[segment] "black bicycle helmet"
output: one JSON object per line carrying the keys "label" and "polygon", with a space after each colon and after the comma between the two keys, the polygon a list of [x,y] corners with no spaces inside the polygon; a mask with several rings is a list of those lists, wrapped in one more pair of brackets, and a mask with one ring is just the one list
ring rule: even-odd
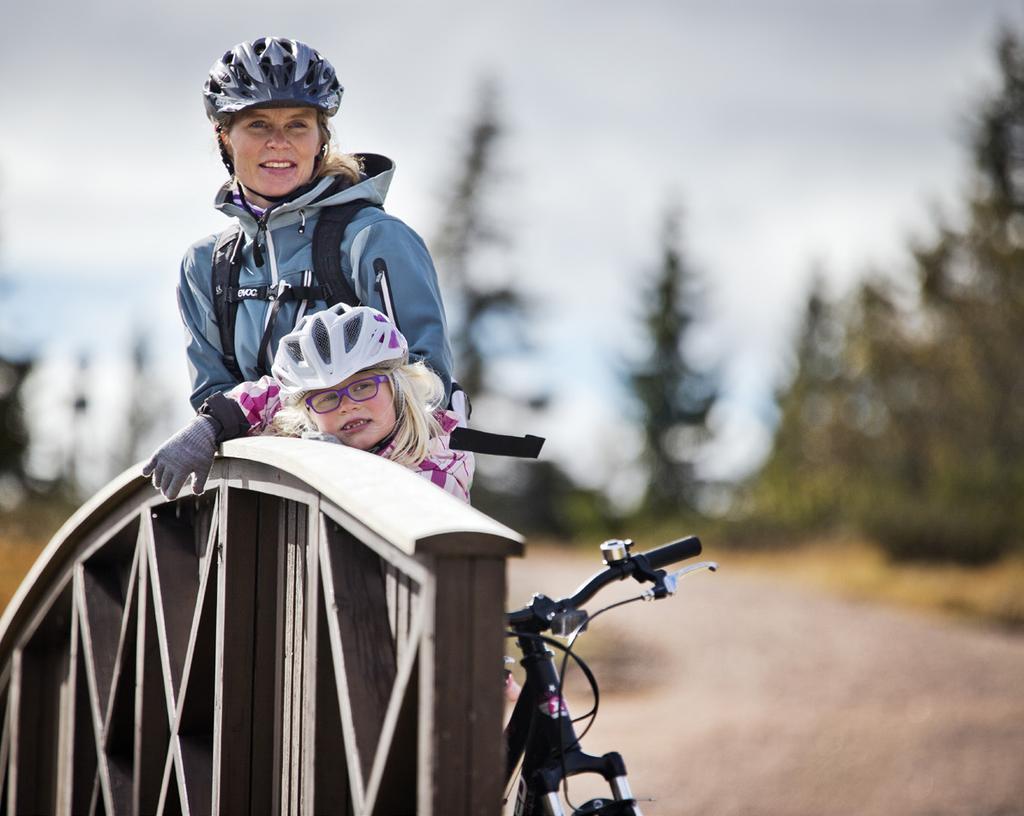
{"label": "black bicycle helmet", "polygon": [[324,111],[329,117],[337,113],[343,91],[332,65],[313,48],[300,41],[276,37],[266,37],[236,45],[212,66],[203,91],[205,107],[208,117],[217,124],[223,123],[233,114],[251,107],[276,107],[309,106]]}

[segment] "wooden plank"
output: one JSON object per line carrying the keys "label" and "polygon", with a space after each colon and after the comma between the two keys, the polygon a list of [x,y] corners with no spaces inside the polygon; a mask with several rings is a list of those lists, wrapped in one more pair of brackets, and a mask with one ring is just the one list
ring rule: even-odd
{"label": "wooden plank", "polygon": [[[68,671],[61,688],[60,711],[60,721],[57,751],[56,796],[54,812],[63,816],[71,813],[73,788],[73,770],[76,724],[75,715],[79,666],[79,634],[77,605],[72,597],[70,604],[71,617],[68,656]],[[72,596],[75,591],[72,585]]]}
{"label": "wooden plank", "polygon": [[385,562],[384,570],[385,576],[385,592],[389,613],[388,618],[392,633],[392,637],[397,641],[398,637],[398,587],[399,573],[397,569],[394,565]]}
{"label": "wooden plank", "polygon": [[182,782],[187,800],[181,803],[191,816],[210,816],[212,796],[212,738],[204,735],[180,735],[179,740],[182,769]]}
{"label": "wooden plank", "polygon": [[433,747],[434,751],[433,814],[468,814],[467,805],[468,800],[467,781],[472,766],[468,751],[470,745],[472,682],[468,641],[471,629],[469,619],[472,572],[469,560],[462,558],[439,559],[435,560],[436,602],[435,611],[433,696],[434,718]]}
{"label": "wooden plank", "polygon": [[[177,779],[175,775],[175,763],[179,753],[177,749],[178,740],[176,736],[171,738],[165,758],[160,790],[156,812],[156,816],[179,816],[181,812],[180,801],[177,790]],[[176,804],[176,808],[169,805],[172,801]]]}
{"label": "wooden plank", "polygon": [[328,543],[331,535],[325,535],[320,541],[320,573],[326,608],[327,627],[333,671],[336,682],[336,698],[341,723],[344,746],[344,758],[347,770],[350,795],[355,813],[363,813],[364,789],[353,719],[353,702],[347,691],[347,674],[337,611],[335,603],[334,572],[332,568]]}
{"label": "wooden plank", "polygon": [[412,583],[408,576],[400,575],[396,601],[397,605],[396,613],[397,621],[395,643],[396,659],[400,661],[408,648],[409,632],[412,601]]}
{"label": "wooden plank", "polygon": [[306,533],[304,545],[305,565],[305,591],[303,603],[306,621],[303,634],[303,676],[304,680],[302,707],[302,759],[300,771],[301,791],[299,802],[299,812],[305,814],[310,813],[315,799],[315,759],[317,700],[318,629],[320,621],[317,611],[322,592],[319,577],[319,542],[323,531],[322,518],[318,499],[314,497],[311,503],[302,506],[302,514]]}
{"label": "wooden plank", "polygon": [[[366,810],[376,813],[413,813],[416,807],[418,679],[417,669],[418,655],[415,648],[408,648],[398,662],[397,675],[384,719],[366,791]],[[423,610],[416,608],[408,637],[411,645],[419,644],[425,621]]]}
{"label": "wooden plank", "polygon": [[471,675],[470,685],[471,693],[469,710],[466,715],[470,724],[468,752],[470,763],[466,787],[470,795],[467,814],[500,813],[503,783],[504,754],[501,740],[494,739],[494,735],[502,732],[504,714],[503,683],[504,637],[505,561],[498,558],[473,558],[471,562],[469,633],[467,645],[471,651],[464,670]]}
{"label": "wooden plank", "polygon": [[98,702],[90,682],[82,640],[81,615],[82,600],[79,596],[81,589],[80,583],[75,583],[75,627],[72,659],[75,663],[74,678],[73,731],[70,754],[70,794],[68,803],[68,812],[76,814],[89,812],[97,779],[98,766],[97,755],[99,741],[97,728],[102,723]]}
{"label": "wooden plank", "polygon": [[306,551],[307,514],[305,506],[289,500],[288,507],[289,546],[292,552],[293,581],[291,617],[293,621],[291,648],[291,682],[292,698],[289,708],[292,718],[290,732],[290,773],[289,812],[295,816],[299,816],[301,785],[304,704],[303,706],[305,641]]}
{"label": "wooden plank", "polygon": [[96,688],[104,720],[111,704],[112,686],[117,669],[118,660],[127,639],[134,639],[136,633],[130,630],[126,612],[129,599],[134,594],[138,564],[139,520],[138,517],[118,530],[108,541],[93,549],[77,570],[83,603],[79,604],[80,628],[88,665],[94,674]]}
{"label": "wooden plank", "polygon": [[[168,706],[156,626],[156,613],[152,593],[148,591],[148,558],[143,557],[140,561],[138,590],[140,610],[136,656],[136,699],[134,744],[133,813],[146,814],[157,812],[170,738]],[[140,552],[146,552],[146,547],[140,547]]]}
{"label": "wooden plank", "polygon": [[277,535],[281,502],[273,497],[259,496],[256,568],[256,605],[253,618],[252,713],[252,737],[250,757],[251,775],[250,809],[252,814],[270,814],[279,812],[280,802],[276,764],[280,754],[282,675],[279,623],[283,614],[278,602],[280,580],[278,539]]}
{"label": "wooden plank", "polygon": [[338,622],[345,665],[358,668],[346,674],[347,690],[352,703],[353,721],[364,786],[369,776],[397,672],[396,656],[389,623],[385,587],[379,558],[352,536],[340,530],[328,531],[327,544],[334,584],[333,604]]}
{"label": "wooden plank", "polygon": [[7,800],[7,780],[10,776],[10,721],[8,717],[9,708],[7,704],[7,697],[8,687],[4,687],[0,694],[2,701],[0,705],[0,814],[7,816],[10,810]]}
{"label": "wooden plank", "polygon": [[149,568],[152,592],[156,601],[158,632],[170,680],[170,698],[175,709],[178,705],[190,634],[194,620],[200,583],[200,560],[195,551],[193,530],[178,519],[170,506],[155,509],[152,519],[152,542]]}
{"label": "wooden plank", "polygon": [[184,792],[182,806],[193,816],[211,813],[212,793],[212,759],[216,630],[217,577],[219,571],[216,559],[210,558],[200,589],[200,604],[190,636],[182,682],[181,700],[173,731],[178,737],[178,746],[181,758],[181,781]]}
{"label": "wooden plank", "polygon": [[127,603],[124,632],[115,665],[110,706],[105,720],[102,738],[103,750],[98,759],[107,773],[109,799],[108,804],[113,814],[131,813],[134,791],[134,769],[133,765],[135,736],[136,680],[136,655],[138,616],[138,593],[130,589]]}
{"label": "wooden plank", "polygon": [[282,720],[281,762],[280,766],[281,784],[281,813],[292,814],[293,729],[295,725],[294,700],[294,655],[296,622],[293,612],[295,605],[295,590],[296,554],[291,535],[292,507],[285,501],[281,514],[278,546],[284,557],[284,597],[283,610],[284,618]]}
{"label": "wooden plank", "polygon": [[[215,778],[213,812],[250,813],[252,809],[251,791],[254,665],[254,622],[256,611],[257,574],[259,551],[259,495],[248,491],[233,490],[221,487],[220,555],[216,634],[216,662],[213,750],[214,774]],[[267,810],[269,803],[262,803],[261,807]]]}
{"label": "wooden plank", "polygon": [[437,763],[435,739],[435,689],[436,659],[435,638],[437,626],[437,597],[436,584],[433,572],[435,568],[434,559],[426,558],[426,562],[430,573],[426,581],[421,584],[422,624],[422,633],[419,639],[418,658],[418,677],[419,681],[417,715],[417,805],[416,816],[443,816],[434,809],[434,782],[437,771]]}
{"label": "wooden plank", "polygon": [[373,814],[406,814],[421,813],[417,809],[417,791],[418,757],[415,749],[418,744],[418,691],[419,687],[418,660],[414,660],[402,694],[395,709],[396,716],[392,719],[392,709],[385,723],[385,736],[388,741],[387,750],[376,759],[383,766],[379,769],[375,766],[375,776],[371,780],[371,792],[375,797]]}
{"label": "wooden plank", "polygon": [[452,557],[462,556],[467,557],[500,558],[522,556],[524,551],[522,539],[510,537],[519,535],[506,530],[505,534],[477,532],[471,529],[464,530],[454,529],[435,533],[416,540],[415,549],[416,553]]}
{"label": "wooden plank", "polygon": [[282,545],[282,526],[284,522],[285,504],[284,500],[275,500],[276,513],[273,520],[273,543],[276,564],[275,593],[275,631],[274,650],[270,657],[275,672],[275,730],[273,742],[274,753],[272,777],[274,781],[273,796],[276,814],[284,813],[287,792],[286,778],[283,771],[285,752],[287,723],[286,718],[286,701],[291,698],[286,692],[288,673],[285,665],[284,654],[287,648],[290,617],[288,602],[289,583],[288,576],[288,548]]}
{"label": "wooden plank", "polygon": [[316,684],[316,710],[312,728],[314,735],[313,758],[314,794],[312,812],[316,814],[334,814],[338,816],[349,816],[353,813],[343,730],[338,702],[337,678],[334,673],[326,608],[322,586],[317,587],[316,611],[318,622],[316,633],[317,655],[314,672]]}
{"label": "wooden plank", "polygon": [[8,779],[10,775],[10,763],[11,759],[10,742],[10,713],[9,698],[11,667],[9,663],[4,673],[6,676],[0,692],[0,813],[4,816],[10,812],[7,796]]}
{"label": "wooden plank", "polygon": [[500,742],[492,737],[500,731],[503,709],[501,689],[503,643],[504,561],[499,558],[449,558],[436,560],[435,574],[437,599],[434,638],[434,734],[435,766],[433,805],[436,814],[499,813],[502,793],[502,758]]}
{"label": "wooden plank", "polygon": [[18,709],[16,713],[15,764],[16,795],[12,812],[16,814],[50,813],[55,810],[58,760],[61,692],[70,672],[69,654],[70,646],[72,596],[67,590],[51,609],[20,653]]}
{"label": "wooden plank", "polygon": [[10,665],[10,675],[5,722],[5,740],[7,747],[8,758],[6,780],[5,813],[15,815],[17,794],[19,757],[18,754],[18,740],[19,730],[18,713],[21,701],[22,649],[16,649],[11,656]]}

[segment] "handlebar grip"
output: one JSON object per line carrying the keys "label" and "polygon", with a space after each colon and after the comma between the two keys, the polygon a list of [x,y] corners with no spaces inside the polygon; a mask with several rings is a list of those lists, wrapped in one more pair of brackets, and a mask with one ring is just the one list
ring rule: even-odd
{"label": "handlebar grip", "polygon": [[683,539],[660,546],[643,554],[648,560],[653,569],[660,569],[680,561],[700,555],[702,551],[702,546],[698,537],[690,536]]}

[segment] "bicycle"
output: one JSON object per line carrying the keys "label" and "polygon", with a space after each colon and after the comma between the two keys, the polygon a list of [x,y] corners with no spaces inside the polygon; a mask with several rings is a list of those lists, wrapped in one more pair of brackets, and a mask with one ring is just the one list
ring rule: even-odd
{"label": "bicycle", "polygon": [[[599,757],[584,753],[579,744],[590,725],[577,737],[573,723],[596,716],[600,695],[593,673],[571,648],[588,623],[607,610],[638,600],[656,600],[675,594],[680,578],[701,569],[717,570],[717,564],[706,560],[667,574],[663,568],[702,553],[700,539],[691,536],[643,553],[631,554],[632,540],[609,540],[600,545],[607,568],[593,575],[570,596],[557,601],[536,593],[528,606],[506,614],[507,637],[516,637],[526,677],[505,730],[506,752],[505,786],[507,792],[522,759],[514,816],[566,816],[558,794],[560,786],[574,816],[643,816],[629,786],[624,760],[617,751]],[[572,720],[561,692],[568,658],[573,657],[590,683],[595,698],[592,710]],[[568,802],[568,777],[587,773],[602,775],[610,787],[611,799],[592,799],[577,808]],[[590,615],[581,607],[607,585],[628,578],[653,585],[637,596],[611,604]],[[548,645],[564,652],[561,669],[555,668],[555,655]],[[547,632],[569,639],[566,647],[543,633]]]}

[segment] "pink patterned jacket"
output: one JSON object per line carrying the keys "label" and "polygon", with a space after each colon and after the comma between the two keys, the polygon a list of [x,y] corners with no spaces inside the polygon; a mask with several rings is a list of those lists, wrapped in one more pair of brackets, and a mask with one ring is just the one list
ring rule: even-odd
{"label": "pink patterned jacket", "polygon": [[[438,409],[434,415],[442,428],[442,435],[431,439],[427,458],[412,467],[417,473],[451,494],[468,503],[475,466],[474,455],[469,451],[452,450],[449,446],[451,432],[459,423],[457,415],[450,411]],[[271,376],[265,376],[257,381],[243,382],[223,395],[239,405],[251,427],[247,435],[255,436],[267,433],[273,418],[284,407],[280,394],[280,384]],[[394,447],[390,445],[377,453],[383,457],[389,459]]]}

